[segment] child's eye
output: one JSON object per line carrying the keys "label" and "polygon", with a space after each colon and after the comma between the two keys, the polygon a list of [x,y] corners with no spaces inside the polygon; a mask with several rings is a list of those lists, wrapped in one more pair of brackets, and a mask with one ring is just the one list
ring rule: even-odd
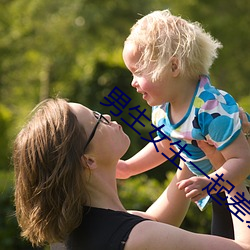
{"label": "child's eye", "polygon": [[142,76],[142,72],[140,71],[136,71],[138,72],[133,73],[133,77],[141,77]]}
{"label": "child's eye", "polygon": [[105,125],[110,126],[111,126],[111,122],[107,123],[105,123]]}

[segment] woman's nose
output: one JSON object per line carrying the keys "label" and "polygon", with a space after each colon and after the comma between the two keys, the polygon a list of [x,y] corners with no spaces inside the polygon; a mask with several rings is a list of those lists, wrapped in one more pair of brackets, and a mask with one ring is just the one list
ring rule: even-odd
{"label": "woman's nose", "polygon": [[107,114],[102,115],[110,122],[111,122],[111,116]]}

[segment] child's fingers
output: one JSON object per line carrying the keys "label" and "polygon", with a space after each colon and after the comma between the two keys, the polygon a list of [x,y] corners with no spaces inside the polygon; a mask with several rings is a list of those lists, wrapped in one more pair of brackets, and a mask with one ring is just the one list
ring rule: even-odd
{"label": "child's fingers", "polygon": [[176,186],[177,184],[178,189],[182,190],[189,186],[190,185],[194,184],[193,183],[193,181],[189,179],[185,179],[187,180],[182,180],[178,182],[177,182]]}
{"label": "child's fingers", "polygon": [[192,191],[186,193],[186,198],[188,198],[192,200],[194,202],[196,202],[203,198],[204,198],[208,195],[207,194],[203,192],[198,189],[195,189],[191,190]]}
{"label": "child's fingers", "polygon": [[186,198],[188,198],[192,200],[192,201],[196,201],[196,198],[200,196],[200,193],[198,189],[195,189],[191,190],[192,191],[186,193]]}
{"label": "child's fingers", "polygon": [[199,194],[191,199],[193,202],[196,202],[203,198],[204,198],[208,195],[205,193],[206,194],[202,193],[199,193]]}

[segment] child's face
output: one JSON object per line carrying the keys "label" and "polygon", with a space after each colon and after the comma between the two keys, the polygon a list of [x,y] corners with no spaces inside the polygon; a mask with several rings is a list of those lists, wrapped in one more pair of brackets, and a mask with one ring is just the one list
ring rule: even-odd
{"label": "child's face", "polygon": [[123,51],[123,59],[125,64],[128,69],[132,74],[133,78],[131,83],[132,87],[136,88],[137,92],[141,94],[142,94],[142,98],[149,104],[147,105],[153,106],[160,105],[166,102],[168,98],[165,96],[167,84],[167,78],[164,78],[164,82],[163,80],[157,80],[153,82],[152,81],[151,76],[149,73],[145,72],[136,72],[138,68],[138,64],[137,64],[141,56],[141,52],[140,51],[136,49],[134,45],[130,43],[125,43],[125,45]]}

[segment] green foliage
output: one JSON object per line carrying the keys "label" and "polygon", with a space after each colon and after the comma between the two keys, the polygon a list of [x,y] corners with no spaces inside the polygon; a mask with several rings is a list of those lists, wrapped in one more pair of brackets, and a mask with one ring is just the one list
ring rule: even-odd
{"label": "green foliage", "polygon": [[242,107],[246,112],[250,113],[250,95],[243,97],[239,100],[239,104],[241,108]]}
{"label": "green foliage", "polygon": [[211,69],[211,75],[213,79],[213,84],[222,89],[230,93],[235,99],[239,101],[241,97],[246,96],[250,94],[250,90],[248,82],[250,57],[248,56],[249,52],[250,33],[248,26],[250,22],[250,15],[249,17],[250,6],[248,0],[237,1],[229,0],[225,5],[225,1],[218,1],[214,0],[210,1],[202,1],[196,0],[194,5],[189,7],[189,18],[195,21],[196,20],[203,24],[204,28],[223,44],[223,47],[220,52],[219,55]]}
{"label": "green foliage", "polygon": [[17,250],[29,250],[33,249],[29,243],[21,239],[20,235],[20,231],[15,217],[13,195],[13,172],[0,171],[0,208],[1,206],[0,213],[0,249]]}
{"label": "green foliage", "polygon": [[131,179],[127,180],[120,180],[119,183],[119,195],[124,205],[127,209],[131,209],[145,211],[159,196],[163,190],[163,185],[160,184],[157,180],[152,178],[150,179],[144,174],[143,174],[136,177],[132,177]]}
{"label": "green foliage", "polygon": [[[0,53],[1,57],[0,64],[0,102],[9,107],[14,116],[15,120],[10,126],[10,131],[15,131],[12,127],[16,127],[16,123],[23,119],[37,102],[49,96],[59,95],[90,106],[94,105],[96,109],[103,109],[99,102],[115,86],[125,89],[129,96],[144,108],[150,109],[145,103],[141,101],[136,92],[129,88],[130,82],[129,72],[125,69],[121,56],[122,46],[131,26],[140,15],[144,15],[153,10],[168,8],[175,14],[181,14],[184,18],[200,21],[204,27],[223,43],[224,47],[211,72],[214,84],[228,91],[239,100],[245,96],[249,96],[248,78],[249,74],[248,66],[250,58],[246,57],[250,37],[247,26],[249,19],[249,6],[244,0],[240,2],[229,0],[225,7],[223,2],[214,1],[204,2],[197,0],[190,0],[182,2],[161,0],[152,1],[148,0],[133,1],[129,3],[110,0],[104,1],[76,0],[72,1],[66,0],[60,1],[38,0],[34,1],[20,0],[0,1]],[[141,142],[137,146],[132,145],[133,149],[140,148]],[[134,136],[134,132],[128,130],[129,135]]]}
{"label": "green foliage", "polygon": [[9,166],[9,161],[8,161],[10,149],[7,145],[9,145],[7,143],[9,140],[10,132],[9,128],[11,127],[12,115],[11,111],[5,106],[4,105],[0,103],[0,139],[1,137],[0,144],[0,149],[1,147],[0,154],[0,169],[7,169]]}
{"label": "green foliage", "polygon": [[[110,113],[111,109],[100,104],[115,86],[124,91],[132,100],[129,107],[141,106],[141,110],[146,109],[146,113],[150,118],[150,108],[130,86],[131,77],[129,72],[125,69],[121,56],[123,43],[136,19],[154,10],[169,8],[174,13],[188,19],[201,22],[205,29],[222,42],[224,46],[211,70],[211,77],[214,84],[219,88],[227,91],[234,96],[241,106],[250,112],[250,90],[248,80],[250,76],[249,66],[250,62],[249,52],[250,34],[248,26],[250,7],[247,0],[238,1],[230,0],[226,2],[213,0],[209,1],[191,0],[181,1],[159,0],[118,1],[108,0],[32,0],[1,0],[0,5],[0,147],[0,169],[8,169],[11,149],[11,142],[30,110],[41,100],[50,96],[59,95],[105,113]],[[143,209],[150,204],[164,187],[165,173],[165,167],[159,167],[144,175],[132,178],[124,182],[120,182],[121,194],[127,207],[133,209]],[[192,204],[183,226],[193,231],[208,232],[211,215],[211,208],[202,213]],[[146,144],[130,127],[120,121],[120,117],[112,117],[123,125],[125,131],[131,139],[131,146],[125,158],[134,154]],[[1,194],[1,212],[3,203],[9,213],[13,212],[11,193],[7,188]],[[145,128],[137,124],[137,129],[147,138],[151,123],[147,122]],[[6,215],[2,215],[1,229],[7,227]],[[123,112],[123,118],[129,122],[132,118]],[[167,169],[175,169],[168,162]],[[0,176],[0,184],[6,177]]]}

